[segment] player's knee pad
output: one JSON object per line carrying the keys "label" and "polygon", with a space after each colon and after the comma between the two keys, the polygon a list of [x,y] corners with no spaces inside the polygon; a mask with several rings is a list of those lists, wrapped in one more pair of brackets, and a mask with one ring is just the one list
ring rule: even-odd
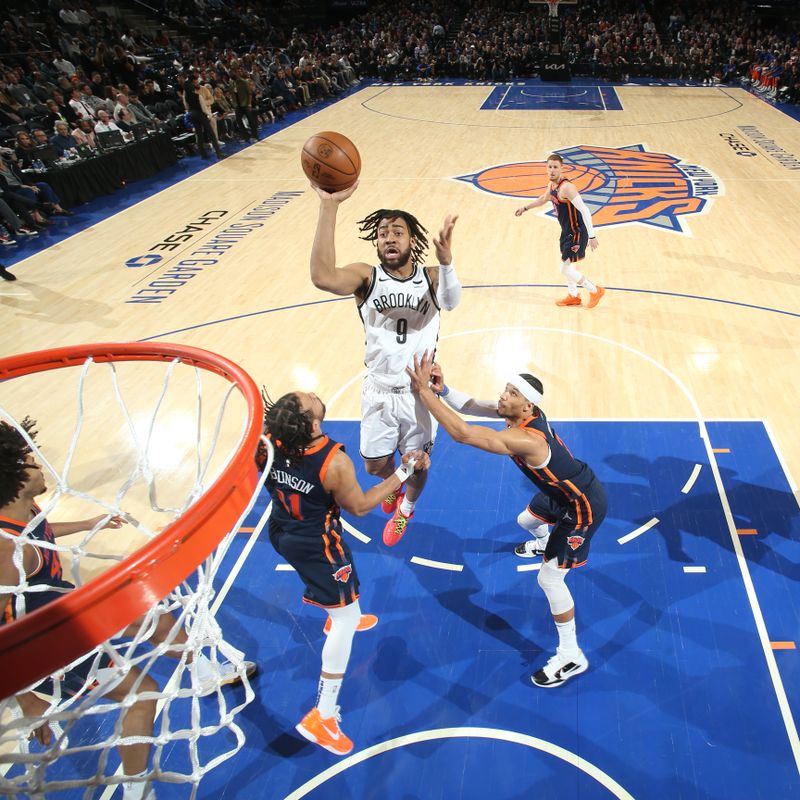
{"label": "player's knee pad", "polygon": [[532,514],[527,507],[517,517],[518,524],[525,530],[538,538],[542,538],[549,534],[549,526],[540,519]]}
{"label": "player's knee pad", "polygon": [[566,574],[568,570],[559,569],[556,558],[543,563],[538,575],[538,583],[547,597],[551,612],[554,616],[565,613],[574,607],[574,601],[570,592],[565,583]]}
{"label": "player's knee pad", "polygon": [[562,275],[569,281],[577,283],[581,282],[583,280],[583,276],[574,266],[572,262],[568,261],[562,261],[560,270]]}
{"label": "player's knee pad", "polygon": [[322,671],[334,675],[345,673],[353,641],[361,615],[359,603],[355,602],[340,608],[327,609],[331,620],[331,627],[322,650]]}

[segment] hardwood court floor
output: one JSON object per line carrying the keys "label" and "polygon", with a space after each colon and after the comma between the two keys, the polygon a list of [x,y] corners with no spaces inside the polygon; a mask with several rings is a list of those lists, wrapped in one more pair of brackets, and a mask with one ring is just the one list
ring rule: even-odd
{"label": "hardwood court floor", "polygon": [[[711,471],[749,466],[748,440],[702,420],[762,420],[793,493],[798,494],[790,475],[800,475],[800,434],[795,409],[800,383],[796,352],[800,322],[799,238],[796,221],[800,215],[800,129],[795,121],[742,90],[705,87],[616,86],[621,110],[563,110],[543,96],[539,84],[502,92],[490,109],[496,86],[370,86],[23,263],[17,283],[0,286],[5,323],[0,332],[0,351],[7,353],[89,341],[157,339],[208,348],[236,360],[275,396],[296,388],[316,391],[327,403],[330,418],[357,420],[363,339],[353,301],[324,294],[310,284],[307,265],[319,202],[300,171],[298,154],[307,137],[320,130],[338,130],[355,140],[364,161],[360,188],[339,210],[336,263],[372,259],[372,247],[357,238],[356,222],[380,206],[411,210],[433,233],[447,212],[460,214],[454,237],[455,262],[465,290],[459,308],[443,315],[439,354],[448,382],[479,397],[495,397],[509,372],[526,368],[545,382],[545,408],[552,418],[580,420],[696,420]],[[557,308],[553,302],[565,293],[558,270],[558,227],[552,218],[529,213],[518,220],[513,210],[542,189],[538,165],[552,151],[561,151],[585,197],[593,201],[600,246],[582,265],[588,277],[608,288],[598,308]],[[32,394],[10,384],[3,387],[3,406],[61,423],[61,394]],[[102,438],[75,473],[102,483],[108,445]],[[67,434],[49,423],[39,426],[56,457],[63,453]],[[796,539],[797,508],[790,505],[791,525]],[[726,449],[733,462],[717,463]],[[728,525],[741,526],[734,509]]]}
{"label": "hardwood court floor", "polygon": [[[357,238],[355,222],[377,207],[408,207],[433,232],[447,211],[460,213],[453,246],[462,283],[468,287],[457,311],[443,315],[441,357],[450,381],[479,395],[495,395],[499,378],[510,366],[526,365],[544,380],[550,412],[569,417],[685,417],[695,410],[674,379],[679,379],[705,416],[767,419],[792,474],[800,473],[800,431],[794,423],[798,297],[798,172],[786,168],[740,131],[749,125],[789,153],[800,153],[800,129],[792,120],[740,89],[617,86],[623,111],[478,110],[493,87],[374,86],[365,89],[26,261],[17,270],[21,280],[0,287],[7,323],[0,332],[0,350],[7,353],[77,342],[160,338],[214,349],[240,362],[274,394],[303,385],[330,399],[359,370],[362,346],[358,319],[349,300],[309,306],[329,298],[308,280],[308,258],[318,203],[300,171],[297,155],[305,138],[321,128],[346,132],[360,147],[364,166],[359,191],[339,210],[337,261],[371,259],[371,247]],[[638,144],[651,153],[668,153],[712,173],[721,189],[700,212],[679,216],[686,232],[678,233],[640,222],[598,228],[600,248],[583,262],[587,275],[610,290],[596,310],[555,308],[553,301],[561,295],[556,222],[529,214],[518,220],[512,213],[520,201],[454,179],[499,164],[542,161],[550,151],[582,145],[614,149]],[[345,419],[357,417],[358,385],[353,384],[329,411]],[[228,237],[228,250],[202,250],[203,243],[233,225],[242,238]],[[722,134],[734,136],[756,156],[742,158]],[[274,213],[249,222],[244,218],[265,201]],[[144,255],[162,259],[146,266],[126,267],[126,262]],[[182,281],[169,268],[186,259],[217,263],[183,264]],[[200,221],[183,241],[163,242]]]}

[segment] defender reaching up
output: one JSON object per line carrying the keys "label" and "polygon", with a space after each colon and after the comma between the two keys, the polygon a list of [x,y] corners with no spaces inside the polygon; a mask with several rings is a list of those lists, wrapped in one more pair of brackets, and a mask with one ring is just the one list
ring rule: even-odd
{"label": "defender reaching up", "polygon": [[[409,370],[415,392],[454,440],[490,453],[508,456],[537,489],[527,508],[518,516],[518,523],[535,537],[530,555],[542,554],[544,562],[538,574],[538,583],[547,598],[559,638],[556,653],[530,677],[535,686],[546,688],[557,687],[588,669],[588,660],[578,645],[575,624],[575,603],[564,581],[571,570],[586,563],[592,538],[604,519],[608,508],[605,489],[588,464],[574,458],[548,421],[540,406],[544,392],[542,382],[528,373],[510,374],[497,402],[481,401],[445,385],[443,373],[433,362],[433,356],[426,354],[421,358],[415,357],[414,368]],[[505,419],[507,427],[502,430],[467,423],[455,412]]]}

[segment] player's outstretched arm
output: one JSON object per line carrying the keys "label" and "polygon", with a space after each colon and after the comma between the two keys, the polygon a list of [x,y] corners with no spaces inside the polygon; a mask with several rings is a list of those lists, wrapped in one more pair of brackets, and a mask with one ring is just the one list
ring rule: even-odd
{"label": "player's outstretched arm", "polygon": [[531,202],[518,208],[515,212],[515,216],[519,217],[527,211],[544,205],[549,199],[549,192],[545,191],[543,194]]}
{"label": "player's outstretched arm", "polygon": [[438,400],[437,396],[430,386],[434,358],[426,352],[421,359],[415,355],[413,369],[406,368],[412,380],[412,388],[419,396],[425,406],[454,440],[494,454],[511,456],[532,457],[539,463],[546,459],[549,447],[544,440],[527,435],[520,428],[509,428],[500,430],[467,423],[456,413]]}
{"label": "player's outstretched arm", "polygon": [[341,296],[345,296],[357,293],[365,286],[371,273],[371,267],[364,263],[351,264],[342,268],[336,268],[335,239],[336,216],[339,204],[350,197],[358,185],[357,181],[353,186],[339,192],[330,193],[313,186],[320,199],[320,205],[318,221],[310,259],[310,269],[311,279],[315,287]]}
{"label": "player's outstretched arm", "polygon": [[364,492],[358,483],[352,461],[345,453],[338,451],[333,458],[323,482],[324,487],[331,492],[339,505],[347,511],[357,516],[363,516],[375,507],[391,493],[398,489],[415,472],[430,467],[430,458],[422,451],[410,451],[403,456],[401,465],[391,476]]}
{"label": "player's outstretched arm", "polygon": [[452,238],[453,230],[459,215],[447,214],[436,236],[434,236],[433,241],[437,258],[440,265],[450,265],[452,262]]}
{"label": "player's outstretched arm", "polygon": [[109,528],[116,529],[127,523],[123,516],[104,514],[90,519],[65,522],[51,523],[51,528],[55,538],[84,531],[90,531],[104,519],[106,523],[102,525],[101,529]]}
{"label": "player's outstretched arm", "polygon": [[465,393],[446,385],[444,381],[444,375],[440,365],[434,362],[431,371],[431,390],[446,402],[449,407],[458,412],[467,416],[474,416],[490,418],[495,418],[499,416],[496,402],[476,399],[471,397]]}

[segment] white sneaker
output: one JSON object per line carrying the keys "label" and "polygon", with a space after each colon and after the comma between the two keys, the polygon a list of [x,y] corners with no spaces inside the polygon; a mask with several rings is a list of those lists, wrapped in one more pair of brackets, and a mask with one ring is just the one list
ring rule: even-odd
{"label": "white sneaker", "polygon": [[[200,681],[200,688],[199,697],[205,697],[210,695],[216,692],[218,686],[233,685],[240,683],[243,679],[232,662],[225,662],[219,665],[219,672],[216,674],[213,673],[204,680]],[[249,680],[257,671],[257,666],[255,662],[249,661],[243,661],[243,670]]]}
{"label": "white sneaker", "polygon": [[145,781],[138,782],[128,781],[122,782],[123,790],[123,795],[122,800],[157,800],[155,789]]}
{"label": "white sneaker", "polygon": [[514,550],[515,554],[522,558],[531,558],[544,555],[545,550],[549,539],[549,534],[542,538],[537,538],[531,539],[516,546]]}
{"label": "white sneaker", "polygon": [[531,676],[532,681],[537,687],[548,688],[560,686],[570,678],[580,674],[588,669],[589,663],[582,651],[578,650],[576,655],[565,656],[557,651],[555,655],[549,659],[546,665]]}

